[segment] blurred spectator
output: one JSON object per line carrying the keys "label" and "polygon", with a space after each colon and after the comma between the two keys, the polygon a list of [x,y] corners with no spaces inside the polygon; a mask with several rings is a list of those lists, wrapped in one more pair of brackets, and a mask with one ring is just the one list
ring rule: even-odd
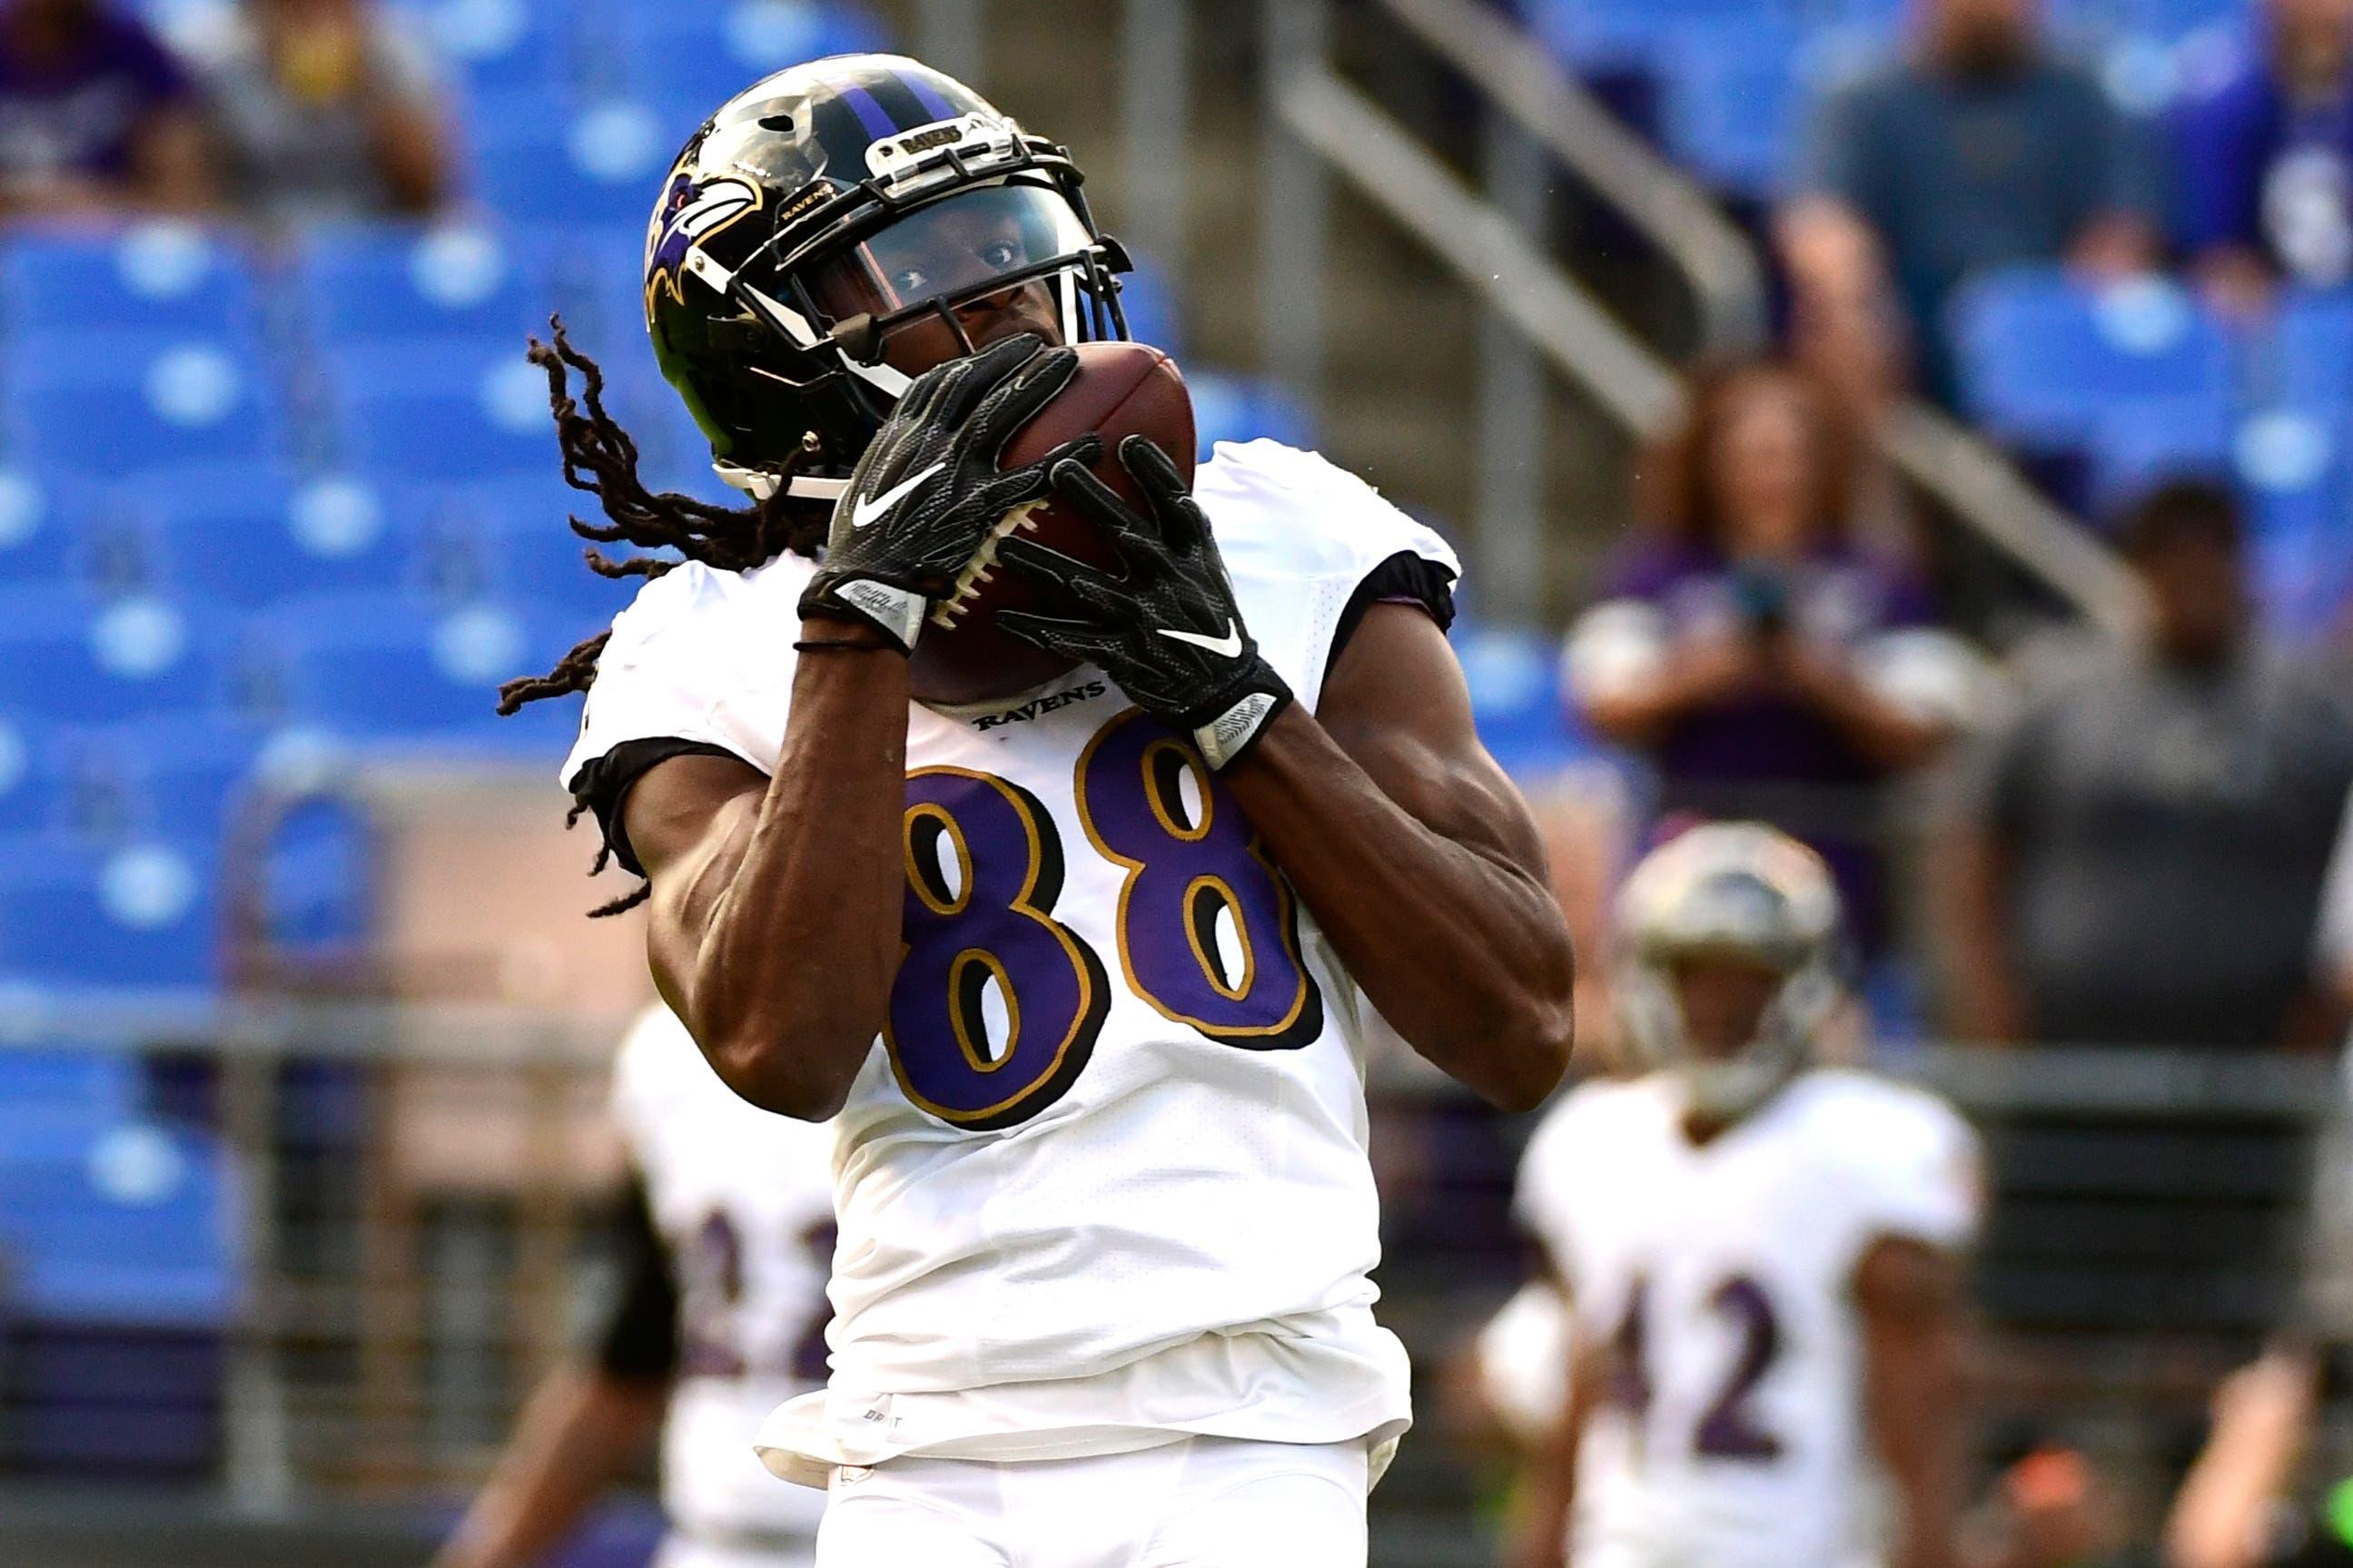
{"label": "blurred spectator", "polygon": [[195,92],[185,72],[144,26],[93,0],[0,0],[0,216],[88,216],[128,210],[188,212],[207,206],[214,190]]}
{"label": "blurred spectator", "polygon": [[2261,643],[2250,626],[2240,511],[2226,490],[2181,481],[2153,492],[2125,523],[2123,546],[2155,602],[2151,646],[2102,657],[2031,705],[1970,770],[1946,885],[1959,1030],[1972,1040],[2251,1047],[2322,1042],[2342,1019],[2315,963],[2322,883],[2353,782],[2353,728],[2325,691]]}
{"label": "blurred spectator", "polygon": [[2040,0],[1917,0],[1917,38],[1908,57],[1890,60],[1835,90],[1815,107],[1793,198],[1779,217],[1779,238],[1791,279],[1799,342],[1848,396],[1874,402],[1900,380],[1906,337],[1925,390],[1947,397],[1952,377],[1941,326],[1947,299],[1973,273],[2009,265],[2068,261],[2114,274],[2147,266],[2157,253],[2158,173],[2142,137],[2108,99],[2094,73],[2053,57],[2041,33]]}
{"label": "blurred spectator", "polygon": [[2219,306],[2239,315],[2259,308],[2280,277],[2319,289],[2353,281],[2353,0],[2266,0],[2259,52],[2233,58],[2187,93],[2176,122],[2182,247],[2197,277]]}
{"label": "blurred spectator", "polygon": [[206,80],[237,204],[253,215],[285,224],[343,217],[429,213],[446,202],[450,182],[443,115],[432,62],[415,25],[393,25],[367,0],[247,0],[239,6],[206,14],[179,40]]}
{"label": "blurred spectator", "polygon": [[1848,526],[1858,467],[1848,432],[1823,389],[1790,367],[1760,363],[1714,373],[1695,385],[1689,421],[1646,466],[1655,531],[1633,544],[1608,577],[1604,596],[1572,629],[1564,658],[1570,698],[1597,730],[1656,763],[1662,814],[1767,821],[1810,843],[1832,864],[1865,952],[1876,954],[1888,933],[1880,840],[1884,784],[1933,757],[1949,735],[1973,689],[1968,655],[1954,639],[1926,627],[1926,598],[1903,565],[1858,543]]}

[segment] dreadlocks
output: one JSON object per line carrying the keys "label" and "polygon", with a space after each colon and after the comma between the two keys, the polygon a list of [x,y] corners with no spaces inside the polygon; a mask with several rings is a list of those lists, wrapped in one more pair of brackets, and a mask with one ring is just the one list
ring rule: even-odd
{"label": "dreadlocks", "polygon": [[[567,484],[597,498],[607,522],[598,524],[570,517],[571,531],[593,543],[583,554],[592,571],[608,579],[657,578],[684,561],[696,561],[726,572],[750,571],[788,552],[813,557],[827,535],[829,508],[790,497],[784,474],[769,497],[740,510],[719,506],[675,492],[649,493],[638,473],[639,453],[633,438],[610,417],[604,405],[604,374],[598,364],[572,347],[560,317],[551,318],[552,344],[530,339],[528,359],[546,372]],[[576,645],[545,675],[510,680],[500,688],[499,714],[511,716],[531,702],[589,690],[611,633],[607,629]],[[592,919],[620,913],[646,900],[651,888],[644,885],[592,911]],[[676,552],[677,559],[648,554],[612,560],[593,545],[616,542]],[[610,845],[599,847],[590,875],[600,874],[611,861]],[[581,404],[572,396],[568,370],[581,374]],[[566,827],[575,825],[587,807],[577,802],[566,816]]]}

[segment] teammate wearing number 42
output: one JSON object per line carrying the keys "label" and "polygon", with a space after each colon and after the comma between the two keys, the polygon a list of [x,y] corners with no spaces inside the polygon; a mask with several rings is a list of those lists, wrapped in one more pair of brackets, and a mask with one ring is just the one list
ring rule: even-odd
{"label": "teammate wearing number 42", "polygon": [[953,79],[900,57],[858,56],[795,67],[732,99],[686,146],[659,202],[647,249],[647,305],[657,353],[749,504],[737,510],[645,492],[590,363],[561,339],[544,349],[570,479],[604,503],[589,537],[676,551],[659,573],[611,628],[507,700],[587,690],[584,729],[563,777],[622,866],[649,879],[651,967],[721,1079],[761,1108],[833,1123],[838,1224],[829,1389],[778,1409],[759,1441],[777,1475],[828,1488],[822,1565],[1352,1568],[1366,1560],[1365,1496],[1409,1418],[1403,1349],[1373,1318],[1378,1230],[1362,1074],[1377,1030],[1403,1041],[1500,1105],[1530,1109],[1556,1087],[1568,1055],[1572,959],[1525,805],[1476,742],[1461,675],[1444,637],[1458,563],[1446,544],[1321,458],[1266,442],[1223,447],[1195,474],[1182,412],[1141,439],[1131,399],[1070,424],[1103,369],[1165,363],[1124,340],[1118,244],[1096,231],[1071,161]]}
{"label": "teammate wearing number 42", "polygon": [[1839,904],[1829,873],[1809,849],[1763,826],[1724,825],[1696,827],[1652,854],[1627,880],[1620,920],[1629,961],[1620,986],[1630,1043],[1651,1065],[1644,1077],[1580,1087],[1551,1112],[1530,1141],[1518,1202],[1569,1307],[1565,1408],[1533,1459],[1518,1563],[1532,1568],[1952,1568],[1961,1472],[1959,1257],[1974,1235],[1978,1206],[1976,1140],[1958,1117],[1930,1094],[1813,1060],[1816,1037],[1843,1000],[1835,973]]}

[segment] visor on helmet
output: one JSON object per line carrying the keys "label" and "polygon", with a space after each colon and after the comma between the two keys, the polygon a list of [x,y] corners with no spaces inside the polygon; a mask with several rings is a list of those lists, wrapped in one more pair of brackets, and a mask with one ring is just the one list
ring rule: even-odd
{"label": "visor on helmet", "polygon": [[878,359],[891,330],[921,318],[936,317],[1030,284],[1060,316],[1063,337],[1073,342],[1109,334],[1092,309],[1099,274],[1086,265],[1095,239],[1062,193],[1045,184],[1008,182],[964,191],[923,206],[799,270],[803,295],[824,331],[864,317],[875,331],[860,358]]}

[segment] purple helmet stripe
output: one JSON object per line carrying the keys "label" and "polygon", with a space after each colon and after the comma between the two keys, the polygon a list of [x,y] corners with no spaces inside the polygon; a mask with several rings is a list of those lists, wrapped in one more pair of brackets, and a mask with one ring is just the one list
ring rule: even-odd
{"label": "purple helmet stripe", "polygon": [[920,75],[893,71],[892,76],[912,93],[925,111],[940,121],[957,118],[956,110]]}
{"label": "purple helmet stripe", "polygon": [[855,111],[862,127],[870,136],[877,140],[895,134],[900,129],[872,93],[864,87],[853,82],[843,82],[840,94]]}

